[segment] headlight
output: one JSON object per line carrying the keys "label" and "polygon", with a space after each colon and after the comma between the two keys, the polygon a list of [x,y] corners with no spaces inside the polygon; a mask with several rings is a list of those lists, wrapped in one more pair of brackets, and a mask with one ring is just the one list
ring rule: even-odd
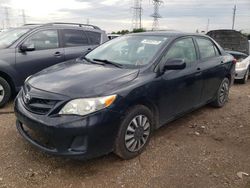
{"label": "headlight", "polygon": [[86,115],[100,110],[108,107],[113,103],[116,98],[116,95],[112,95],[110,96],[94,98],[91,98],[77,99],[70,101],[63,107],[59,113],[60,114],[65,114]]}
{"label": "headlight", "polygon": [[238,62],[240,63],[236,63],[236,69],[242,69],[247,68],[247,64],[246,63]]}

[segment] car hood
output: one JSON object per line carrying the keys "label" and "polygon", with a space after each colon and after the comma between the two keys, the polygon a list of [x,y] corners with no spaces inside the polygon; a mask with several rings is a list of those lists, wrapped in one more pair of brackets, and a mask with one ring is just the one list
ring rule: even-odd
{"label": "car hood", "polygon": [[110,91],[136,78],[138,74],[139,70],[131,69],[122,69],[108,65],[103,65],[89,64],[73,60],[53,66],[42,71],[34,75],[28,80],[28,84],[37,89],[38,89],[54,93],[62,94],[68,96],[72,98],[101,96],[101,95],[106,94]]}

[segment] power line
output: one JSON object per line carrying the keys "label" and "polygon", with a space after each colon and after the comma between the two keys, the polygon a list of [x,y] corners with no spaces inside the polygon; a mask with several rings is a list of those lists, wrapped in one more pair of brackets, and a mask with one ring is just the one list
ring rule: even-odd
{"label": "power line", "polygon": [[159,9],[160,5],[164,2],[161,0],[153,0],[154,9],[154,13],[150,16],[153,17],[153,21],[152,30],[158,30],[159,26],[159,18],[162,18],[160,14],[159,13]]}

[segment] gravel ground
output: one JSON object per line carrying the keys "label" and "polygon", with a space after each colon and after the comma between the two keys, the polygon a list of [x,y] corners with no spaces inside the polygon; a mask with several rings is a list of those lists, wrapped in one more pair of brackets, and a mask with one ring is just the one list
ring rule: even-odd
{"label": "gravel ground", "polygon": [[250,173],[250,82],[246,85],[235,84],[231,90],[229,103],[223,109],[216,109],[209,106],[204,107],[190,114],[163,127],[155,132],[148,147],[142,155],[132,160],[124,161],[112,154],[100,158],[87,161],[77,161],[49,156],[40,152],[28,144],[17,132],[15,126],[15,117],[13,113],[13,102],[0,111],[0,187],[70,187],[81,187],[85,188],[96,187],[145,187],[152,188],[156,187],[169,188],[220,188],[228,187],[237,188],[250,188],[250,176],[244,175],[240,178],[241,172]]}

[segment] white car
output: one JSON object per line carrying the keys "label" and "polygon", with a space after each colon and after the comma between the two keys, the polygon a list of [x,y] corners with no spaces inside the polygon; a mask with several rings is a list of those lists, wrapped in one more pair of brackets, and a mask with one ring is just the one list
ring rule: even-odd
{"label": "white car", "polygon": [[236,65],[236,72],[235,79],[240,81],[240,82],[244,84],[248,81],[250,68],[250,56],[247,55],[243,53],[234,51],[226,51],[229,53],[235,58],[237,62]]}

